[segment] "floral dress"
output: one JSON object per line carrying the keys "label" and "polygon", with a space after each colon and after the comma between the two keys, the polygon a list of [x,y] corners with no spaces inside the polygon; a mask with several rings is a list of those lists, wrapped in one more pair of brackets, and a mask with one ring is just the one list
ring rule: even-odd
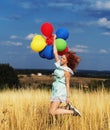
{"label": "floral dress", "polygon": [[60,65],[60,61],[59,61],[55,63],[56,67],[55,71],[54,72],[54,81],[52,85],[52,92],[51,101],[57,101],[64,102],[65,104],[66,100],[67,93],[66,90],[66,84],[64,72],[67,71],[71,73],[72,75],[73,73],[73,72],[69,67],[65,67]]}

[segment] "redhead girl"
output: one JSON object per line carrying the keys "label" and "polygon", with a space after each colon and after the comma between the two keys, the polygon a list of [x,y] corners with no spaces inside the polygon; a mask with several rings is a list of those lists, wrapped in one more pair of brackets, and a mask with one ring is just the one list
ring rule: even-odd
{"label": "redhead girl", "polygon": [[54,39],[53,48],[54,55],[56,62],[55,64],[56,68],[54,72],[54,81],[52,85],[52,90],[51,101],[50,105],[49,112],[51,115],[66,114],[72,114],[76,116],[80,116],[80,112],[74,107],[69,107],[69,109],[62,108],[60,107],[61,103],[65,103],[69,104],[70,102],[70,79],[72,75],[73,75],[75,70],[77,66],[80,61],[80,57],[76,56],[76,54],[74,52],[70,51],[61,56],[60,60],[59,58],[55,42],[56,36],[57,35],[54,35]]}

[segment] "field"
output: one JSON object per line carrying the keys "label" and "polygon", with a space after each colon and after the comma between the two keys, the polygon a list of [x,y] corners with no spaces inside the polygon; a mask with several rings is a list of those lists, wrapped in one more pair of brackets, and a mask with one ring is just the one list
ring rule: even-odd
{"label": "field", "polygon": [[104,91],[106,90],[101,90],[97,92],[84,92],[81,90],[72,89],[71,92],[71,101],[73,105],[77,106],[77,107],[80,111],[82,115],[81,117],[75,117],[71,115],[61,115],[56,118],[49,115],[48,113],[49,103],[51,93],[52,92],[47,90],[33,89],[21,89],[19,90],[5,90],[0,92],[0,130],[110,130],[110,100],[109,102],[110,96],[110,92]]}

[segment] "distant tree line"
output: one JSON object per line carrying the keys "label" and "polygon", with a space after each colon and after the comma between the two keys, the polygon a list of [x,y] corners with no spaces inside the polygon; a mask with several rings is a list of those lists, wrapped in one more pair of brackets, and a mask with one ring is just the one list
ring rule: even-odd
{"label": "distant tree line", "polygon": [[[8,88],[12,89],[13,88],[21,88],[22,86],[19,81],[18,74],[24,74],[28,75],[28,74],[41,72],[43,74],[48,74],[46,75],[52,74],[53,70],[36,70],[35,72],[35,69],[27,70],[29,69],[17,70],[16,70],[8,64],[0,64],[0,89]],[[106,89],[110,90],[110,78],[105,78],[108,77],[109,77],[109,73],[105,73],[107,74],[106,77],[102,77],[107,79],[103,80],[91,80],[88,84],[88,90],[97,90],[102,88],[106,88]],[[42,82],[38,82],[37,85],[37,87],[42,88],[43,86],[43,90],[45,85],[45,88],[48,87],[46,88],[51,89],[51,83],[44,82],[40,83]],[[79,72],[77,73],[76,71],[75,76],[83,77],[85,73],[85,77],[89,77],[90,76],[86,76],[90,74],[90,70],[88,73],[86,70],[86,73]],[[81,84],[77,82],[78,83],[73,82],[71,85],[71,87],[76,88],[80,88],[81,86]],[[96,73],[95,71],[94,74]]]}
{"label": "distant tree line", "polygon": [[75,72],[75,76],[77,77],[81,77],[94,78],[105,78],[110,79],[110,71],[103,71],[89,70],[79,70]]}
{"label": "distant tree line", "polygon": [[34,74],[41,73],[44,75],[51,75],[52,74],[54,70],[50,69],[16,69],[17,74],[20,74],[31,75],[33,72]]}
{"label": "distant tree line", "polygon": [[[95,78],[109,78],[110,80],[110,71],[103,71],[89,70],[78,70],[76,71],[74,76],[76,77],[80,77]],[[30,75],[32,73],[36,74],[40,72],[41,73],[45,75],[51,75],[52,74],[54,70],[52,69],[16,69],[17,73],[19,74],[23,74]]]}
{"label": "distant tree line", "polygon": [[12,67],[8,64],[0,64],[0,89],[7,88],[18,88],[19,84],[19,80],[16,72],[13,68],[14,67]]}

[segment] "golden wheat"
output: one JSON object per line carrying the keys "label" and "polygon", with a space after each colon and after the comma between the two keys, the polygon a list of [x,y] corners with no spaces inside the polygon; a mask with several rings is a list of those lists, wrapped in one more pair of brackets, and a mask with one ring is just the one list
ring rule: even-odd
{"label": "golden wheat", "polygon": [[75,117],[71,115],[60,115],[56,118],[49,115],[48,112],[50,96],[51,92],[44,90],[32,90],[29,89],[25,90],[8,90],[0,92],[0,130],[110,130],[110,100],[109,102],[110,96],[110,92],[104,91],[106,90],[101,90],[97,92],[93,92],[89,93],[89,92],[84,93],[83,91],[79,90],[75,90],[75,89],[71,91],[71,100],[73,105],[77,106],[80,111],[81,111],[82,117]]}

